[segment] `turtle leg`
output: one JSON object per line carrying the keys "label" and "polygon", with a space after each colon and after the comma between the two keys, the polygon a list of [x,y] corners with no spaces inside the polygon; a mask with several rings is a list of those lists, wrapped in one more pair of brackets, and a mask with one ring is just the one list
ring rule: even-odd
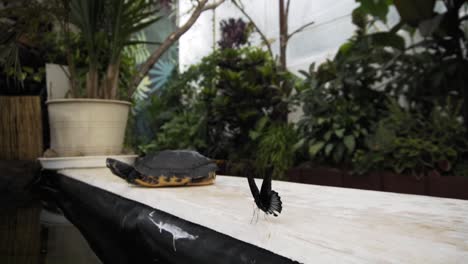
{"label": "turtle leg", "polygon": [[142,175],[137,171],[134,169],[128,174],[127,181],[131,183],[135,183],[136,178],[137,179],[141,179]]}
{"label": "turtle leg", "polygon": [[214,184],[214,183],[216,179],[216,174],[213,170],[213,172],[209,172],[207,176],[192,178],[191,179],[189,183],[186,185],[195,186],[200,186]]}

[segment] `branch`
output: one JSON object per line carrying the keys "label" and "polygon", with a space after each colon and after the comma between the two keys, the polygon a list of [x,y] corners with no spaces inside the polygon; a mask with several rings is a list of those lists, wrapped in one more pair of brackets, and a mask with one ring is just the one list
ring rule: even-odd
{"label": "branch", "polygon": [[289,13],[290,5],[290,0],[287,0],[286,8],[285,15],[286,13],[286,18],[288,21],[289,17]]}
{"label": "branch", "polygon": [[302,31],[308,27],[314,24],[316,22],[311,21],[313,22],[310,22],[302,26],[291,33],[287,36],[287,40],[288,40],[296,34]]}
{"label": "branch", "polygon": [[199,0],[197,5],[192,14],[185,24],[180,27],[175,31],[168,36],[163,42],[138,69],[138,73],[133,79],[132,84],[129,88],[128,93],[130,97],[135,91],[140,83],[143,79],[148,73],[152,67],[171,46],[184,34],[190,29],[204,11],[214,9],[221,5],[226,0],[219,0],[218,2],[208,5],[207,4],[208,0]]}
{"label": "branch", "polygon": [[213,3],[209,5],[207,5],[201,10],[204,11],[211,10],[215,9],[220,5],[226,1],[224,0],[220,0],[217,2]]}
{"label": "branch", "polygon": [[242,13],[250,22],[254,27],[257,32],[260,36],[262,40],[265,44],[271,57],[273,58],[273,54],[272,50],[271,45],[268,40],[264,33],[263,33],[254,21],[247,13],[244,9],[244,8],[240,6],[237,2],[238,1],[232,1],[232,2]]}

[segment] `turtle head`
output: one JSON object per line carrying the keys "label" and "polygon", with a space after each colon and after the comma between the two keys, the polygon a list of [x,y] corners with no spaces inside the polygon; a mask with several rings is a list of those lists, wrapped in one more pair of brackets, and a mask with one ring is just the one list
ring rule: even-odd
{"label": "turtle head", "polygon": [[107,158],[106,161],[106,166],[110,169],[113,174],[123,179],[128,180],[134,169],[133,167],[123,162],[111,158]]}

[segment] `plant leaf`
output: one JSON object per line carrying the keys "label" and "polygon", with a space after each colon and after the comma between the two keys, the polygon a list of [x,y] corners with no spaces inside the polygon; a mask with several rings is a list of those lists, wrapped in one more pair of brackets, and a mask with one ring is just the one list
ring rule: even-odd
{"label": "plant leaf", "polygon": [[374,46],[381,47],[392,47],[399,50],[404,50],[405,48],[405,41],[402,37],[397,34],[388,32],[380,32],[376,33],[370,34],[367,37],[372,43]]}
{"label": "plant leaf", "polygon": [[335,163],[340,163],[342,161],[344,152],[345,152],[345,146],[344,148],[343,144],[339,144],[335,149],[333,152],[333,159]]}
{"label": "plant leaf", "polygon": [[352,135],[348,135],[344,137],[344,143],[346,147],[347,148],[349,153],[352,153],[355,149],[356,144],[355,137]]}
{"label": "plant leaf", "polygon": [[303,147],[305,142],[305,138],[300,139],[297,143],[294,144],[292,149],[295,151],[296,151]]}
{"label": "plant leaf", "polygon": [[386,22],[387,12],[388,14],[389,9],[389,5],[390,5],[392,1],[390,0],[356,0],[356,1],[361,3],[361,6],[359,7],[363,12],[368,13],[376,17],[385,22]]}
{"label": "plant leaf", "polygon": [[335,135],[340,138],[342,138],[344,135],[345,129],[337,129],[339,130],[335,130]]}
{"label": "plant leaf", "polygon": [[321,141],[319,142],[318,142],[309,147],[309,155],[312,157],[316,156],[317,153],[322,149],[325,144],[326,143]]}
{"label": "plant leaf", "polygon": [[436,0],[394,0],[394,4],[402,20],[406,22],[410,25],[415,27],[422,21],[430,18],[433,14],[435,4]]}
{"label": "plant leaf", "polygon": [[334,146],[332,143],[328,143],[325,147],[325,154],[326,156],[330,156],[331,151],[333,150]]}

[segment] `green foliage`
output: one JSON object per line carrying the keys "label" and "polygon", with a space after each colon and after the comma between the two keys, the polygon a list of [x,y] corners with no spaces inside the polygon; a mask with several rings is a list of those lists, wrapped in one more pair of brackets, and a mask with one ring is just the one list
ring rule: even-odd
{"label": "green foliage", "polygon": [[202,60],[200,64],[193,66],[180,76],[178,81],[174,82],[171,89],[184,92],[181,94],[187,111],[198,113],[199,119],[206,119],[205,148],[200,149],[208,156],[223,159],[238,159],[252,157],[253,153],[253,146],[250,142],[249,133],[261,118],[267,117],[273,120],[284,120],[288,112],[289,102],[289,97],[297,81],[292,74],[279,72],[273,60],[264,51],[254,48],[244,48],[240,49],[225,49],[217,51]]}
{"label": "green foliage", "polygon": [[454,95],[462,97],[464,102],[462,113],[466,127],[468,128],[468,94],[465,90],[468,82],[468,77],[465,73],[468,65],[468,53],[466,53],[468,46],[466,35],[466,16],[462,16],[468,5],[466,0],[438,1],[445,6],[443,10],[434,11],[436,0],[395,0],[391,1],[383,0],[378,1],[364,0],[356,0],[361,3],[358,8],[361,12],[382,19],[384,12],[388,7],[393,5],[399,13],[401,21],[392,29],[388,33],[396,35],[397,31],[402,28],[412,35],[416,32],[423,36],[422,40],[406,48],[402,54],[397,54],[384,65],[385,70],[393,69],[394,73],[387,83],[397,88],[396,94],[401,94],[407,97],[411,105],[416,104],[422,109],[430,109],[443,102],[439,99]]}
{"label": "green foliage", "polygon": [[363,173],[370,170],[389,170],[399,173],[408,173],[418,175],[431,170],[437,170],[443,173],[453,172],[451,168],[465,162],[465,156],[468,150],[468,141],[464,137],[466,130],[461,121],[460,110],[460,104],[454,105],[449,102],[443,107],[435,107],[428,117],[418,111],[412,111],[402,108],[396,101],[390,101],[388,106],[389,110],[388,116],[377,124],[374,132],[365,140],[369,151],[359,151],[354,158],[355,168],[358,173]]}
{"label": "green foliage", "polygon": [[47,26],[52,20],[45,12],[41,12],[41,4],[34,0],[18,0],[16,1],[5,1],[0,9],[0,47],[0,70],[2,77],[0,91],[11,92],[23,92],[27,93],[31,90],[24,86],[39,86],[38,84],[42,82],[45,76],[43,67],[39,67],[42,63],[42,55],[38,51],[38,41],[37,37],[49,31]]}
{"label": "green foliage", "polygon": [[468,177],[468,162],[458,162],[454,167],[453,172],[454,175]]}
{"label": "green foliage", "polygon": [[298,141],[298,135],[293,124],[277,123],[272,123],[268,122],[267,118],[262,118],[258,123],[255,130],[251,131],[250,135],[253,141],[256,141],[258,145],[255,156],[255,164],[260,173],[258,174],[272,173],[272,177],[275,179],[280,179],[284,178],[284,173],[294,165],[296,153],[296,145]]}
{"label": "green foliage", "polygon": [[[75,96],[80,97],[86,97],[86,82],[87,74],[89,70],[88,66],[89,60],[89,54],[85,47],[85,41],[82,34],[74,33],[69,33],[67,41],[59,34],[52,32],[43,35],[41,41],[42,45],[41,50],[45,55],[47,62],[62,65],[67,65],[67,55],[69,55],[73,61],[75,70],[74,80],[77,85],[77,90]],[[121,99],[129,99],[126,88],[130,86],[133,77],[137,72],[136,62],[131,49],[124,49],[122,52],[119,65],[119,92]],[[101,43],[102,47],[95,56],[95,58],[99,65],[98,70],[100,76],[104,75],[107,69],[106,66],[109,62],[109,55],[106,43]],[[68,48],[73,52],[67,54]]]}
{"label": "green foliage", "polygon": [[[316,69],[313,63],[308,72],[300,72],[306,77],[305,84],[306,88],[299,96],[303,104],[304,117],[299,124],[299,130],[303,138],[302,142],[302,151],[308,154],[304,156],[317,162],[335,165],[350,165],[354,153],[359,149],[365,148],[364,141],[372,126],[385,110],[384,102],[386,97],[385,80],[393,74],[393,67],[386,71],[382,71],[382,67],[403,45],[396,36],[394,41],[386,42],[385,39],[391,37],[377,33],[366,35],[367,26],[362,24],[362,20],[358,18],[360,14],[355,12],[355,22],[361,24],[354,37],[342,46],[333,60],[325,62]],[[382,83],[385,87],[379,87]]]}
{"label": "green foliage", "polygon": [[[303,103],[304,117],[298,125],[301,136],[302,151],[308,153],[308,158],[316,162],[341,166],[352,166],[359,174],[374,169],[416,174],[435,169],[443,173],[452,173],[456,170],[464,170],[462,165],[466,160],[466,130],[460,119],[460,103],[455,106],[443,99],[451,95],[456,98],[460,93],[461,69],[465,62],[447,56],[438,48],[430,45],[425,49],[414,52],[408,52],[403,38],[395,33],[399,28],[398,26],[387,32],[368,33],[366,15],[361,7],[353,11],[353,21],[358,27],[355,35],[346,43],[342,45],[334,59],[324,63],[317,68],[312,64],[308,72],[302,72],[306,77],[307,89],[300,94]],[[382,19],[384,9],[368,11],[372,8],[377,8],[378,2],[371,3],[362,0],[362,5],[369,4],[367,13],[379,12]],[[411,110],[404,109],[394,101],[402,97],[406,98]],[[394,98],[391,104],[385,104],[386,98]],[[388,117],[381,121],[382,116]]]}
{"label": "green foliage", "polygon": [[[119,82],[120,66],[124,49],[127,45],[134,44],[131,40],[132,35],[140,31],[161,18],[157,15],[160,9],[157,1],[137,0],[132,1],[118,0],[71,0],[64,3],[63,8],[67,11],[71,23],[78,28],[83,39],[88,57],[88,68],[86,86],[86,97],[92,97],[112,99],[117,99],[117,89]],[[105,51],[106,57],[106,65],[99,60],[99,56],[102,51]],[[66,40],[70,31],[67,26],[63,26],[63,32]],[[75,95],[75,87],[73,84],[72,89],[72,94]],[[103,72],[99,70],[100,66],[107,69]],[[74,82],[75,74],[71,74],[72,82]],[[70,71],[74,71],[74,67],[70,65]],[[66,49],[70,53],[70,46]],[[69,64],[74,63],[69,60]]]}
{"label": "green foliage", "polygon": [[338,97],[327,97],[326,91],[310,90],[306,91],[307,95],[304,107],[309,109],[303,118],[299,121],[299,130],[303,138],[300,143],[302,150],[307,152],[310,159],[323,163],[333,165],[338,165],[349,164],[354,153],[363,146],[364,137],[368,134],[373,119],[371,109],[357,104],[353,101]]}
{"label": "green foliage", "polygon": [[391,5],[393,1],[394,0],[356,0],[356,2],[360,3],[359,9],[366,13],[368,13],[378,18],[383,21],[386,21],[387,16],[389,9],[389,5]]}
{"label": "green foliage", "polygon": [[[356,170],[361,173],[372,169],[387,169],[402,173],[421,173],[431,169],[437,169],[444,173],[451,173],[466,160],[466,130],[460,119],[460,105],[454,106],[444,99],[451,96],[455,98],[463,93],[466,74],[461,73],[468,63],[450,52],[446,52],[449,48],[431,39],[418,44],[422,49],[408,51],[404,39],[396,33],[401,27],[401,23],[387,32],[368,33],[368,26],[374,22],[365,15],[370,14],[383,21],[392,1],[358,1],[362,5],[353,12],[353,22],[358,28],[355,35],[341,47],[333,60],[325,62],[317,68],[312,64],[308,72],[302,72],[306,77],[307,89],[299,95],[303,103],[304,117],[298,126],[302,136],[302,151],[309,154],[309,158],[316,162],[337,165],[354,165]],[[403,109],[397,103],[385,104],[386,98],[405,98],[411,110]],[[389,116],[384,120],[380,120],[382,116]]]}
{"label": "green foliage", "polygon": [[124,49],[122,52],[120,59],[119,67],[118,90],[118,94],[120,94],[119,98],[125,100],[130,100],[132,95],[128,93],[128,87],[131,87],[134,75],[138,74],[138,70],[136,60],[132,53],[128,50]]}
{"label": "green foliage", "polygon": [[399,13],[402,20],[409,24],[413,26],[418,26],[419,23],[427,19],[430,19],[434,14],[434,8],[436,0],[394,0],[394,4]]}
{"label": "green foliage", "polygon": [[181,113],[176,115],[169,121],[161,126],[158,132],[156,139],[149,144],[142,146],[141,151],[145,152],[145,153],[168,149],[206,149],[206,143],[204,139],[204,129],[206,128],[205,119],[200,117],[197,113],[189,111],[184,111]]}
{"label": "green foliage", "polygon": [[35,69],[31,67],[23,66],[20,71],[15,71],[15,69],[13,68],[7,68],[5,71],[7,77],[14,78],[19,81],[22,82],[29,80],[41,83],[45,76],[45,70],[46,69],[42,68]]}
{"label": "green foliage", "polygon": [[[175,66],[168,82],[154,94],[146,99],[147,105],[143,108],[145,109],[144,114],[148,116],[146,119],[150,122],[148,126],[152,129],[151,133],[155,134],[154,138],[148,139],[139,137],[139,135],[134,135],[134,144],[139,146],[140,150],[144,149],[144,150],[148,149],[157,150],[157,146],[154,142],[157,138],[163,125],[176,118],[179,114],[183,114],[184,111],[191,111],[198,114],[200,112],[191,109],[192,104],[190,102],[191,93],[196,92],[189,89],[184,85],[183,86],[184,81],[178,73]],[[147,146],[149,143],[152,147]]]}

